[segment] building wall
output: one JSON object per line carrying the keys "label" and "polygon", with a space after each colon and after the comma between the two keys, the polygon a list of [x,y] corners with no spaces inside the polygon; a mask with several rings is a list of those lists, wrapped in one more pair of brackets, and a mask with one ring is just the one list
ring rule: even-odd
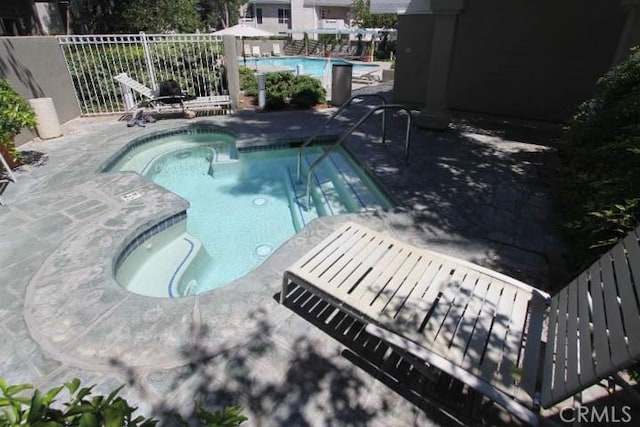
{"label": "building wall", "polygon": [[[304,7],[304,0],[291,0],[292,16],[292,30],[318,29],[317,19],[318,18],[314,7]],[[301,32],[292,34],[292,38],[296,40],[301,40],[305,35]],[[310,39],[317,39],[316,34],[309,34]]]}
{"label": "building wall", "polygon": [[346,20],[348,19],[350,8],[339,7],[323,6],[318,6],[317,11],[318,19],[322,19],[322,10],[324,10],[325,15],[325,19],[339,19]]}
{"label": "building wall", "polygon": [[426,94],[427,78],[430,63],[431,43],[433,36],[433,17],[429,15],[398,15],[399,30],[397,34],[396,60],[394,80],[394,101],[410,104],[420,105],[424,104]]}
{"label": "building wall", "polygon": [[262,9],[262,18],[263,16],[262,24],[257,25],[258,28],[277,34],[281,31],[290,30],[292,18],[289,19],[289,23],[279,23],[278,14],[278,9],[286,9],[290,10],[290,17],[291,15],[291,11],[289,5],[282,4],[277,5],[263,4],[257,4],[255,9]]}
{"label": "building wall", "polygon": [[[462,13],[459,17],[449,77],[447,102],[450,109],[561,122],[571,116],[576,106],[592,95],[597,80],[612,64],[624,23],[624,13],[619,1],[603,0],[540,0],[533,2],[526,0],[468,0]],[[427,76],[425,70],[429,55],[428,31],[433,25],[433,15],[406,15],[399,18],[397,73],[396,78],[396,96],[398,101],[424,103]]]}
{"label": "building wall", "polygon": [[[80,112],[75,95],[74,88],[63,57],[55,37],[0,37],[0,76],[7,79],[13,88],[21,95],[26,98],[52,97],[60,123],[63,123],[79,116]],[[25,142],[35,136],[30,132],[23,132],[15,139],[18,144]]]}

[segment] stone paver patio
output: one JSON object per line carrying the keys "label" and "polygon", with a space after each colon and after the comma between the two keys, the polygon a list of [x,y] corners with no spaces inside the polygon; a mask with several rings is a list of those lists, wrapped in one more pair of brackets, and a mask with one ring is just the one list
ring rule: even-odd
{"label": "stone paver patio", "polygon": [[[46,141],[34,140],[20,148],[46,153],[42,162],[18,170],[18,183],[10,185],[3,196],[8,205],[0,208],[0,360],[0,376],[13,383],[30,382],[41,388],[56,386],[76,376],[106,392],[127,381],[130,385],[123,393],[147,415],[157,415],[169,407],[188,415],[195,399],[207,405],[242,404],[251,420],[246,425],[266,426],[331,425],[448,425],[458,415],[413,397],[411,393],[400,396],[358,362],[358,349],[373,359],[383,359],[349,320],[307,297],[293,308],[279,305],[276,299],[283,269],[331,232],[335,225],[351,219],[415,244],[493,268],[539,287],[548,288],[562,273],[561,248],[547,186],[555,128],[528,123],[502,124],[468,117],[458,119],[448,132],[413,131],[410,165],[401,161],[405,119],[400,113],[389,121],[389,145],[379,144],[379,122],[373,119],[349,138],[348,145],[398,201],[397,209],[317,219],[281,247],[258,269],[227,286],[195,297],[170,300],[137,296],[120,287],[113,278],[112,264],[128,238],[187,208],[187,202],[134,173],[98,173],[99,167],[130,138],[190,123],[184,120],[165,120],[140,128],[128,128],[114,118],[73,120],[64,126],[64,137]],[[291,111],[282,113],[240,113],[232,116],[197,119],[227,127],[237,135],[239,145],[305,137],[327,117],[328,112]],[[337,135],[366,111],[357,105],[326,132]],[[134,189],[143,196],[127,204],[119,196]],[[412,389],[408,379],[392,389]]]}

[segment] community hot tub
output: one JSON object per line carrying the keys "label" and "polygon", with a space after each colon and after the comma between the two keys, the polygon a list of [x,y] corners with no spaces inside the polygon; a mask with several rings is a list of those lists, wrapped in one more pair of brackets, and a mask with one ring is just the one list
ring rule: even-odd
{"label": "community hot tub", "polygon": [[[350,154],[345,149],[339,149],[329,155],[312,174],[311,203],[306,198],[306,183],[297,181],[296,166],[299,142],[280,144],[276,141],[257,147],[236,147],[234,137],[223,129],[215,127],[203,127],[196,130],[157,135],[142,142],[135,140],[110,161],[106,171],[135,171],[188,200],[191,206],[184,215],[169,220],[133,240],[135,247],[127,247],[116,263],[116,278],[125,288],[140,294],[159,297],[179,297],[197,294],[226,285],[253,270],[281,245],[316,217],[387,208],[391,206],[390,199]],[[310,164],[324,152],[325,145],[306,147],[303,158],[303,181]]]}

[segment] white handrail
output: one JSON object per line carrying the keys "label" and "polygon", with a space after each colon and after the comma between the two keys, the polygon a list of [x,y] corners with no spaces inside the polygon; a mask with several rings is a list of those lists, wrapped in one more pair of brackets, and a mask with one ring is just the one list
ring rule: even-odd
{"label": "white handrail", "polygon": [[[329,123],[343,111],[356,99],[359,99],[367,97],[379,97],[382,101],[382,105],[386,105],[386,100],[382,95],[376,94],[361,94],[357,95],[353,95],[321,125],[316,130],[313,135],[306,140],[299,148],[297,163],[297,181],[301,183],[301,166],[303,149],[311,143],[318,135],[322,129],[326,127]],[[382,126],[382,141],[385,142],[386,138],[386,117],[383,109]]]}
{"label": "white handrail", "polygon": [[405,140],[405,152],[404,159],[406,164],[408,164],[409,147],[410,147],[411,126],[412,118],[410,110],[405,106],[398,104],[383,104],[375,107],[367,113],[353,126],[338,139],[339,140],[325,150],[326,151],[311,164],[307,172],[306,194],[307,208],[311,207],[311,179],[313,171],[317,166],[321,162],[339,146],[344,142],[349,135],[353,132],[376,111],[381,110],[393,109],[403,111],[407,114],[407,122]]}

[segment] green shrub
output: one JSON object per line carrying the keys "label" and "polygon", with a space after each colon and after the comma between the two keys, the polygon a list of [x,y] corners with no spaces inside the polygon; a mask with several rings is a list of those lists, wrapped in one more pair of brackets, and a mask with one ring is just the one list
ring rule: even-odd
{"label": "green shrub", "polygon": [[325,102],[325,91],[319,79],[310,76],[303,75],[294,77],[292,82],[291,97],[290,102],[291,104],[301,108],[308,108],[323,102]]}
{"label": "green shrub", "polygon": [[594,98],[582,104],[566,128],[564,144],[560,151],[564,164],[564,187],[560,198],[566,218],[566,227],[568,235],[570,265],[574,271],[579,271],[640,223],[640,48],[635,48],[626,60],[615,66],[598,81],[598,92]]}
{"label": "green shrub", "polygon": [[14,90],[5,79],[0,79],[0,147],[10,156],[9,163],[18,163],[22,160],[21,155],[16,149],[13,140],[15,135],[19,134],[23,128],[33,129],[36,124],[36,119],[35,114],[27,101]]}
{"label": "green shrub", "polygon": [[266,96],[265,105],[265,109],[270,110],[279,110],[284,109],[286,105],[286,101],[285,98],[279,95],[268,95]]}
{"label": "green shrub", "polygon": [[269,72],[265,74],[265,88],[267,97],[273,96],[277,97],[279,96],[288,99],[291,95],[292,84],[294,77],[292,73],[284,71],[278,72]]}
{"label": "green shrub", "polygon": [[[80,388],[80,380],[76,378],[60,387],[56,387],[43,394],[29,384],[9,385],[0,377],[0,427],[19,426],[41,426],[64,427],[70,426],[93,427],[103,426],[154,427],[159,421],[139,415],[134,418],[133,413],[138,409],[130,406],[126,400],[117,396],[124,386],[117,388],[106,397],[101,395],[92,395],[93,386]],[[231,427],[238,426],[247,419],[242,413],[242,407],[231,406],[211,413],[197,405],[198,425],[213,427]],[[66,389],[68,396],[67,401],[55,405],[57,396]],[[179,414],[171,414],[173,419],[183,425],[188,425]],[[34,389],[31,396],[25,396],[24,392]]]}
{"label": "green shrub", "polygon": [[319,79],[309,76],[295,76],[289,72],[271,72],[265,74],[265,87],[266,95],[265,108],[269,110],[276,110],[286,108],[287,102],[299,107],[309,107],[325,101],[325,91]]}
{"label": "green shrub", "polygon": [[291,95],[291,83],[293,79],[293,75],[289,72],[281,71],[283,72],[273,72],[265,73],[265,92],[266,97],[265,104],[265,109],[270,110],[278,110],[282,109],[286,106],[286,102]]}
{"label": "green shrub", "polygon": [[258,91],[257,88],[257,80],[256,76],[252,70],[246,67],[241,66],[239,68],[240,90],[244,91],[244,94],[248,96],[257,96]]}
{"label": "green shrub", "polygon": [[[271,72],[265,73],[265,109],[270,110],[279,110],[286,107],[287,103],[302,108],[308,108],[319,103],[325,102],[325,91],[319,79],[307,75],[295,76],[290,72],[284,71],[279,72]],[[240,84],[246,95],[251,96],[257,96],[257,81],[256,77],[251,70],[245,67],[240,67]],[[255,92],[250,89],[255,87]]]}

